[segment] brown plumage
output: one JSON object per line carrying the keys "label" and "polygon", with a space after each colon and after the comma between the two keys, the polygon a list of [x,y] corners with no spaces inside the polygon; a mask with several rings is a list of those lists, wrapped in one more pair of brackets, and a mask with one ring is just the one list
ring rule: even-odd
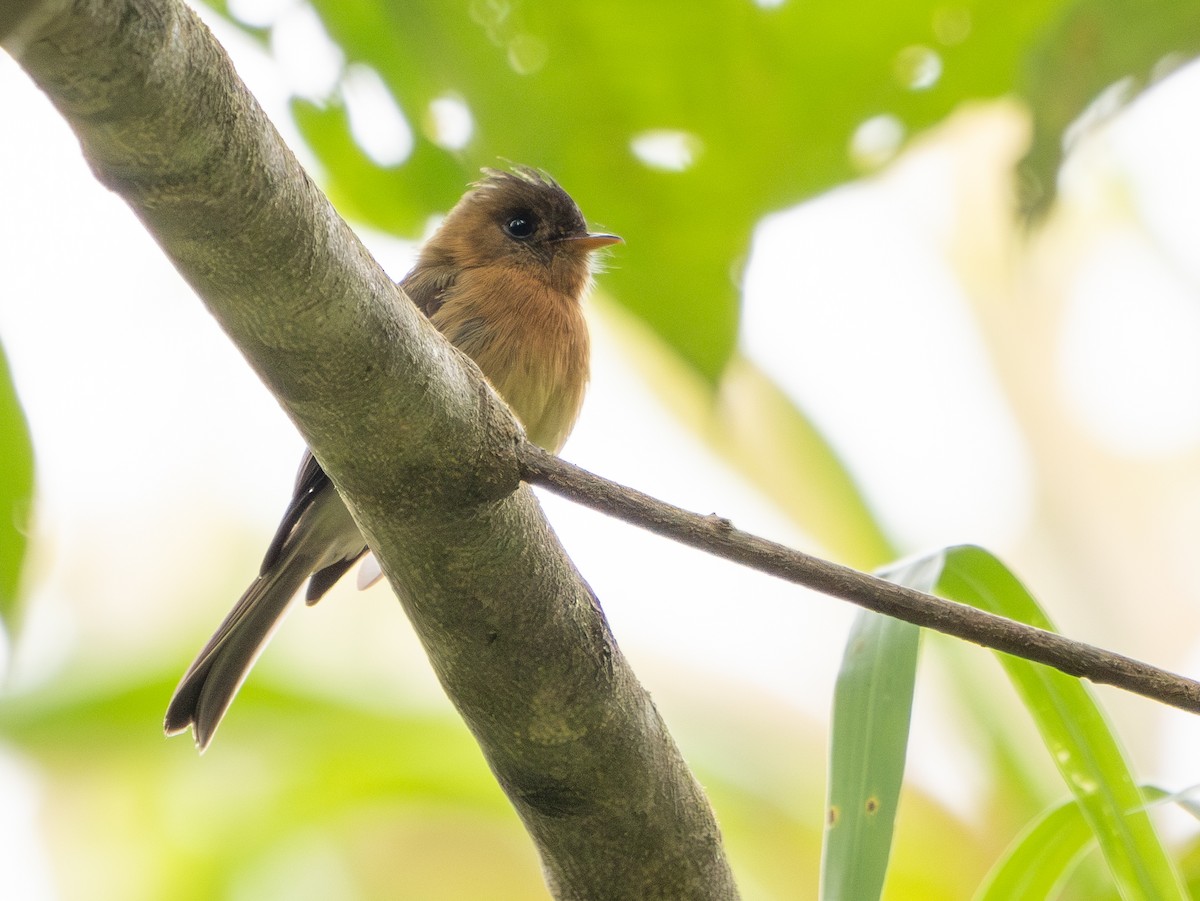
{"label": "brown plumage", "polygon": [[[580,303],[591,285],[591,252],[621,240],[611,235],[588,233],[584,218],[570,196],[550,178],[532,169],[518,168],[511,172],[491,170],[461,199],[422,250],[414,268],[399,284],[450,342],[472,357],[525,427],[530,440],[556,453],[565,441],[579,413],[588,376],[589,341]],[[306,451],[291,500],[256,578],[184,675],[168,707],[164,728],[171,735],[192,727],[197,747],[204,750],[261,650],[306,580],[308,604],[316,603],[368,549],[327,475]]]}

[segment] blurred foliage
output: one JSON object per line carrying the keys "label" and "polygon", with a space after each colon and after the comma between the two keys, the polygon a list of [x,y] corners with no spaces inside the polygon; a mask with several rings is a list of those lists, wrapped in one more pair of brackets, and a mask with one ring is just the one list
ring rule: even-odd
{"label": "blurred foliage", "polygon": [[28,426],[15,391],[4,350],[0,344],[0,628],[15,629],[18,611],[18,592],[26,546],[34,483],[34,466],[33,451]]}
{"label": "blurred foliage", "polygon": [[1007,901],[1014,898],[1052,898],[1060,886],[1068,879],[1075,867],[1094,841],[1093,832],[1078,803],[1070,801],[1049,810],[1027,827],[988,875],[977,897],[979,901]]}
{"label": "blurred foliage", "polygon": [[[968,100],[1016,95],[1035,111],[1035,150],[1025,166],[1041,205],[1051,197],[1064,131],[1106,86],[1130,77],[1126,101],[1141,89],[1164,57],[1188,58],[1200,50],[1200,5],[1176,0],[1013,0],[1008,3],[871,0],[850,10],[833,0],[776,3],[727,0],[705,5],[703,15],[687,15],[679,5],[625,0],[578,4],[506,0],[473,0],[461,3],[318,0],[313,5],[349,65],[366,64],[381,76],[414,130],[414,150],[403,164],[381,169],[355,143],[342,95],[294,102],[296,121],[323,165],[328,194],[346,215],[385,230],[416,236],[431,214],[448,209],[481,166],[508,159],[545,168],[560,179],[590,217],[627,238],[605,285],[709,380],[717,381],[737,342],[739,271],[748,255],[752,228],[763,215],[794,205],[891,158],[904,138],[931,127]],[[431,103],[451,97],[469,109],[474,132],[461,150],[441,146]],[[657,134],[681,152],[665,166],[637,158],[637,141]]]}
{"label": "blurred foliage", "polygon": [[46,807],[56,846],[67,849],[63,865],[55,868],[65,897],[135,899],[472,897],[527,898],[543,892],[535,854],[470,736],[450,716],[385,715],[251,684],[238,697],[238,716],[253,725],[252,730],[226,729],[218,746],[201,761],[188,741],[166,741],[160,728],[164,705],[174,686],[176,675],[114,688],[87,686],[76,672],[44,692],[6,703],[0,714],[0,730],[10,744],[36,760],[47,777]]}
{"label": "blurred foliage", "polygon": [[[44,778],[44,804],[62,897],[138,901],[234,898],[275,899],[524,899],[546,896],[535,852],[467,730],[452,715],[366,710],[349,703],[264,686],[261,677],[246,684],[219,739],[201,760],[187,741],[163,739],[158,726],[176,674],[155,676],[109,687],[93,683],[89,673],[75,671],[33,694],[9,700],[0,709],[0,731],[9,747],[35,761]],[[768,749],[759,772],[727,772],[718,752],[701,749],[691,760],[726,829],[730,854],[746,899],[788,897],[810,885],[815,892],[819,834],[819,768],[797,761],[792,744]],[[905,801],[909,827],[948,842],[962,836],[964,824],[930,799],[912,791]],[[929,901],[953,901],[978,879],[987,860],[963,848],[964,870],[925,874]],[[778,730],[736,714],[740,740],[753,745],[777,742]],[[928,871],[917,847],[900,854],[908,873]],[[797,802],[808,795],[815,801],[811,812]]]}
{"label": "blurred foliage", "polygon": [[[976,894],[977,901],[1006,901],[1017,899],[1054,897],[1070,877],[1084,855],[1095,848],[1097,840],[1087,812],[1078,799],[1050,808],[1033,821],[999,860]],[[1160,803],[1167,798],[1165,793],[1153,787],[1143,787],[1142,794],[1148,803]],[[1131,892],[1120,892],[1122,897],[1137,896]],[[1101,893],[1092,891],[1093,898]]]}
{"label": "blurred foliage", "polygon": [[1031,147],[1021,164],[1020,204],[1026,215],[1043,215],[1055,197],[1054,183],[1065,145],[1070,147],[1070,129],[1087,109],[1095,113],[1088,125],[1111,115],[1156,80],[1200,53],[1200,4],[1184,0],[1083,0],[1065,5],[1057,21],[1040,36],[1023,67],[1018,94],[1028,99],[1034,125]]}

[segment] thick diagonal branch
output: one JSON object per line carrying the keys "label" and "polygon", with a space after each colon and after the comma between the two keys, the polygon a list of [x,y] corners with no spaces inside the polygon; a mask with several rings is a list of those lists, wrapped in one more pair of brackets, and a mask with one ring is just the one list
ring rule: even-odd
{"label": "thick diagonal branch", "polygon": [[471,363],[442,339],[388,279],[306,176],[203,25],[179,0],[23,0],[0,6],[0,39],[72,126],[98,179],[125,199],[291,416],[346,500],[397,590],[436,671],[538,845],[553,890],[559,898],[729,898],[736,894],[710,809],[653,706],[615,644],[596,601],[552,534],[532,494],[519,483],[517,425]]}

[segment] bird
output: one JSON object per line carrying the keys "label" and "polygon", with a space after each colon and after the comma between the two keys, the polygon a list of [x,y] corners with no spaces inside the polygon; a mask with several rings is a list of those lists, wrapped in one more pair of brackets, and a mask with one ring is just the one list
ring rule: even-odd
{"label": "bird", "polygon": [[[589,375],[589,335],[581,306],[593,283],[594,252],[621,241],[616,235],[589,231],[583,214],[569,194],[546,173],[529,167],[515,166],[510,169],[485,169],[422,247],[415,265],[398,285],[451,343],[470,356],[525,429],[528,439],[554,454],[562,448],[578,417]],[[168,705],[163,728],[169,736],[191,729],[197,748],[203,753],[251,668],[304,585],[306,603],[315,604],[369,549],[343,501],[311,451],[304,452],[293,495],[264,557],[260,571],[183,676]]]}

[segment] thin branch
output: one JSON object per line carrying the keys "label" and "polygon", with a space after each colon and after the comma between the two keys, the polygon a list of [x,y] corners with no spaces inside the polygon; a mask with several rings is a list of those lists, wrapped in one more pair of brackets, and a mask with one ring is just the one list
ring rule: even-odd
{"label": "thin branch", "polygon": [[966,605],[930,595],[821,559],[736,529],[727,519],[695,514],[588,472],[522,440],[517,452],[523,479],[580,503],[668,538],[868,609],[1042,664],[1095,683],[1108,684],[1193,713],[1200,713],[1200,683],[1146,663]]}

